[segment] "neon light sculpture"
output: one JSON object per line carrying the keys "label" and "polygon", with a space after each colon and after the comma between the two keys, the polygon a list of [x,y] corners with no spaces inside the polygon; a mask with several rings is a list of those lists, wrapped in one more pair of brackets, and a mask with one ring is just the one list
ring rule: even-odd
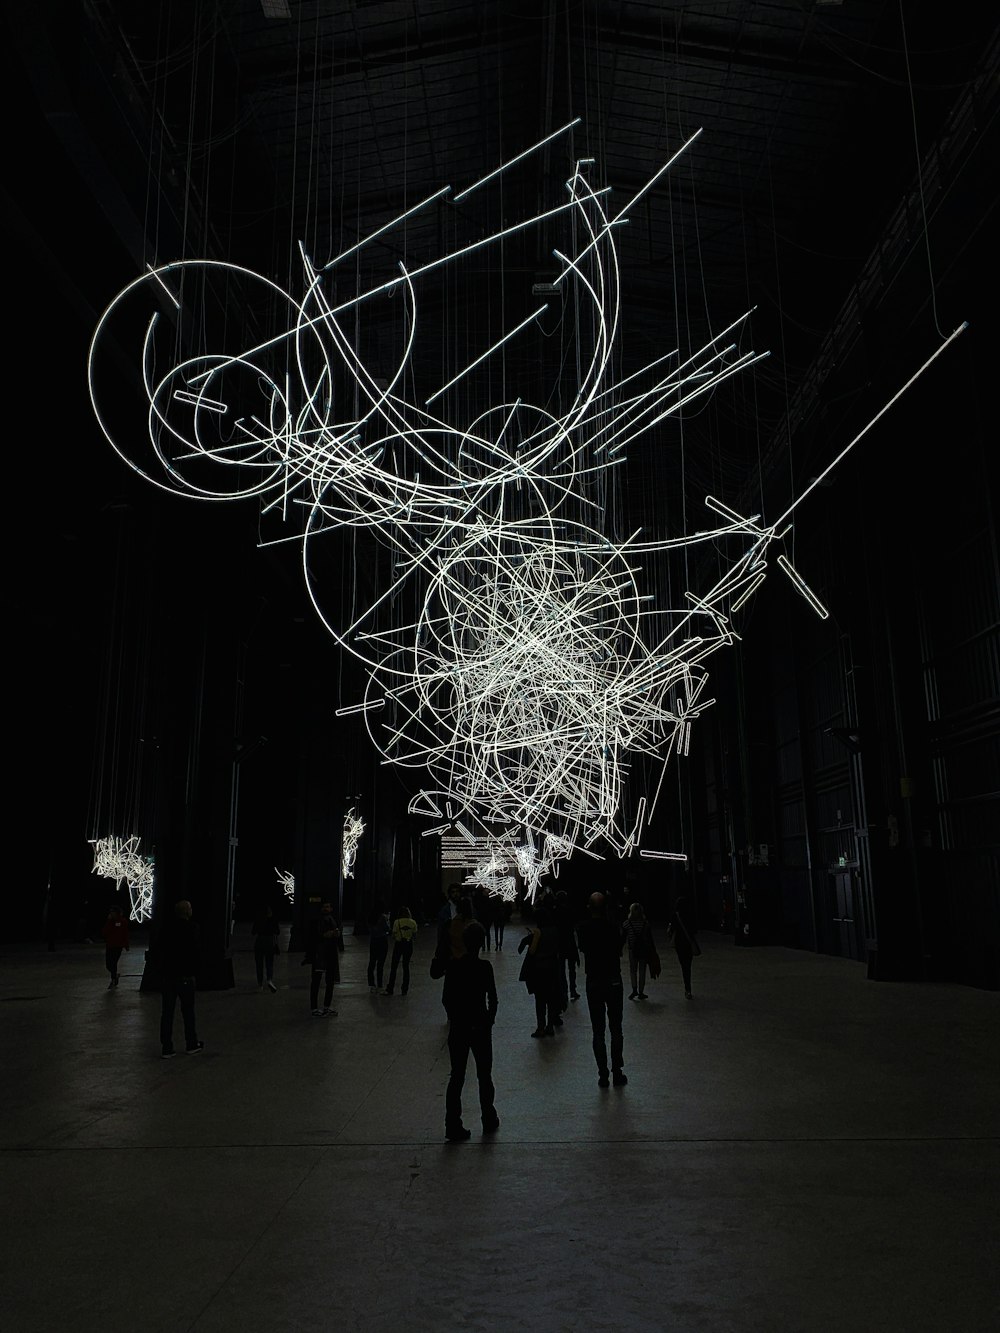
{"label": "neon light sculpture", "polygon": [[490,897],[499,897],[506,901],[515,901],[517,896],[517,883],[512,871],[516,865],[515,851],[509,838],[486,839],[486,855],[477,861],[462,883],[474,889],[484,888]]}
{"label": "neon light sculpture", "polygon": [[352,878],[357,852],[360,842],[361,835],[366,826],[363,820],[356,815],[353,807],[345,813],[343,828],[341,860],[343,879]]}
{"label": "neon light sculpture", "polygon": [[294,900],[295,890],[295,880],[293,872],[282,872],[275,867],[278,883],[281,887],[285,896],[291,900]]}
{"label": "neon light sculpture", "polygon": [[127,839],[108,837],[90,840],[94,848],[93,874],[114,880],[119,890],[122,883],[127,883],[130,899],[130,920],[140,923],[151,918],[153,907],[154,883],[154,863],[152,858],[142,856],[139,851],[140,838],[134,835]]}
{"label": "neon light sculpture", "polygon": [[[275,541],[301,540],[306,588],[325,627],[369,672],[364,699],[336,712],[361,715],[383,761],[430,774],[409,809],[435,822],[425,835],[455,832],[471,844],[497,826],[517,834],[517,868],[533,894],[542,876],[578,850],[601,860],[600,851],[684,861],[685,853],[642,848],[670,760],[688,755],[693,725],[708,706],[706,660],[736,639],[732,619],[767,576],[769,546],[786,535],[797,499],[776,523],[746,516],[707,496],[714,526],[667,540],[644,540],[641,530],[614,542],[606,535],[605,483],[630,444],[762,357],[742,348],[747,314],[684,359],[677,350],[616,381],[611,366],[622,314],[615,232],[635,206],[698,137],[700,130],[614,214],[579,159],[566,182],[564,202],[357,291],[345,260],[426,208],[448,206],[446,186],[319,267],[300,245],[305,293],[297,300],[268,279],[233,264],[185,261],[149,270],[123,291],[101,318],[91,345],[89,368],[92,404],[105,435],[131,468],[163,489],[208,500],[258,496],[265,520],[285,525]],[[419,287],[432,272],[460,273],[469,256],[527,229],[556,224],[567,226],[567,242],[552,251],[560,270],[550,287],[568,316],[579,371],[567,405],[557,412],[501,390],[482,399],[483,376],[527,330],[559,317],[545,302],[457,367],[449,365],[430,394],[414,392]],[[100,404],[101,350],[108,328],[149,298],[139,328],[150,459],[138,461],[126,453]],[[321,554],[334,533],[367,529],[392,556],[391,574],[346,625],[325,609]],[[652,562],[686,546],[711,543],[729,565],[711,587],[669,606],[655,600]],[[231,317],[217,343],[177,359],[182,332],[204,329],[202,298],[214,278],[227,295],[227,310],[267,304],[269,322],[253,334]],[[366,313],[387,322],[403,302],[400,346],[388,364],[367,365],[355,333]],[[659,760],[659,780],[627,820],[622,807],[630,753]],[[453,197],[461,200],[573,127],[575,120]],[[820,615],[826,610],[783,556],[778,566]]]}

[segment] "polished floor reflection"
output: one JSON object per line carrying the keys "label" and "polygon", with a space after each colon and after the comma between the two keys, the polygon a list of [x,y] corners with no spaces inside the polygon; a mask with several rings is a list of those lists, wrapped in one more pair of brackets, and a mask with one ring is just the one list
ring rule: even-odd
{"label": "polished floor reflection", "polygon": [[471,1085],[469,1144],[445,1145],[442,1116],[448,1065],[440,984],[427,976],[431,929],[420,932],[408,997],[369,994],[366,941],[348,935],[334,1019],[309,1016],[308,973],[295,954],[278,958],[276,994],[257,991],[249,939],[236,939],[237,989],[197,996],[202,1055],[159,1060],[158,996],[138,993],[141,949],[125,956],[121,986],[109,993],[101,948],[7,951],[0,966],[5,1081],[0,1167],[5,1216],[0,1307],[7,1330],[366,1330],[705,1330],[711,1333],[995,1330],[1000,1324],[996,1277],[1000,1183],[1000,997],[959,987],[873,984],[858,964],[781,949],[740,949],[709,934],[687,1003],[672,953],[645,1003],[625,1003],[626,1089],[598,1089],[585,1000],[573,1004],[557,1037],[533,1042],[534,1007],[518,981],[517,922],[494,961],[501,1003],[495,1039],[499,1134],[482,1139]]}

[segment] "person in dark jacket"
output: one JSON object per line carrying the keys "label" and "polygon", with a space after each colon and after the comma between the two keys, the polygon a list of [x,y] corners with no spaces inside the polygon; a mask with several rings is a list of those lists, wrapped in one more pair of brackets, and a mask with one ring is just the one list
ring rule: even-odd
{"label": "person in dark jacket", "polygon": [[676,899],[672,916],[668,928],[668,939],[672,940],[682,972],[685,998],[692,999],[691,980],[691,964],[695,946],[695,928],[686,899],[681,896]]}
{"label": "person in dark jacket", "polygon": [[559,965],[559,983],[563,1011],[567,1008],[569,1000],[579,1000],[576,982],[576,970],[580,963],[580,957],[576,941],[569,898],[565,890],[559,890],[555,895],[554,912],[558,943]]}
{"label": "person in dark jacket", "polygon": [[632,901],[624,929],[624,940],[627,945],[632,989],[629,998],[631,1000],[648,998],[644,989],[648,964],[655,947],[652,936],[651,927],[640,902]]}
{"label": "person in dark jacket", "polygon": [[490,900],[490,924],[492,928],[495,951],[501,952],[503,947],[504,930],[508,905],[500,894],[494,894]]}
{"label": "person in dark jacket", "polygon": [[518,953],[528,949],[528,955],[522,968],[521,978],[535,999],[536,1027],[530,1036],[537,1038],[554,1036],[554,1027],[564,1025],[561,1016],[562,1004],[559,979],[558,937],[551,906],[545,903],[539,911],[535,928],[518,943]]}
{"label": "person in dark jacket", "polygon": [[280,924],[272,909],[268,904],[257,916],[252,925],[252,933],[254,937],[254,951],[258,990],[263,992],[265,971],[268,989],[273,993],[278,989],[273,981],[274,957],[278,950],[278,938],[280,934]]}
{"label": "person in dark jacket", "polygon": [[490,933],[491,913],[490,896],[488,890],[480,884],[473,892],[471,896],[474,918],[483,928],[485,941],[485,951],[490,951]]}
{"label": "person in dark jacket", "polygon": [[112,905],[101,931],[106,947],[105,959],[106,968],[110,975],[108,990],[117,987],[119,983],[118,965],[122,952],[129,950],[129,932],[128,923],[119,907]]}
{"label": "person in dark jacket", "polygon": [[385,962],[387,958],[390,928],[389,920],[385,909],[380,907],[375,912],[370,923],[369,950],[369,958],[367,974],[370,993],[375,993],[382,988]]}
{"label": "person in dark jacket", "polygon": [[[333,915],[332,904],[326,900],[321,906],[321,915],[311,924],[307,954],[311,967],[310,1008],[313,1016],[337,1016],[337,1011],[331,1008],[334,986],[340,980],[339,955],[341,933],[339,924]],[[318,1006],[319,987],[325,973],[326,980],[323,1009]]]}
{"label": "person in dark jacket", "polygon": [[401,995],[405,996],[408,992],[410,981],[410,962],[413,950],[413,942],[418,930],[417,922],[411,915],[408,907],[402,906],[392,928],[393,949],[388,984],[383,994],[393,995],[398,969],[402,964],[402,980]]}
{"label": "person in dark jacket", "polygon": [[195,1015],[195,978],[197,971],[199,939],[197,929],[192,919],[192,909],[190,901],[182,900],[175,904],[173,914],[161,928],[157,945],[157,951],[162,979],[162,1000],[160,1033],[162,1058],[170,1058],[175,1054],[173,1042],[173,1024],[176,1006],[179,999],[183,1018],[186,1054],[197,1053],[203,1049],[204,1042],[197,1038]]}
{"label": "person in dark jacket", "polygon": [[445,1136],[451,1142],[468,1140],[472,1132],[463,1126],[461,1098],[470,1051],[475,1059],[483,1133],[489,1134],[498,1130],[500,1121],[495,1108],[495,1090],[492,1078],[492,1035],[498,1004],[493,968],[489,961],[479,957],[486,933],[478,922],[466,925],[463,935],[464,954],[448,960],[443,967],[444,983],[442,999],[450,1023],[448,1039],[451,1071],[446,1093]]}
{"label": "person in dark jacket", "polygon": [[615,1086],[624,1086],[628,1081],[623,1069],[623,989],[620,960],[623,941],[620,926],[608,917],[605,895],[594,892],[588,901],[588,917],[577,925],[577,939],[585,960],[586,976],[586,994],[593,1034],[593,1049],[599,1072],[598,1085],[603,1088],[609,1086],[609,1069],[605,1026],[611,1031],[611,1074]]}

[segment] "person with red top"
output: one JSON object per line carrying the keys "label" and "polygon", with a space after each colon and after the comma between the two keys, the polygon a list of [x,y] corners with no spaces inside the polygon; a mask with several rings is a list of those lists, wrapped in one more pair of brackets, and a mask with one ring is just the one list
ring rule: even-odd
{"label": "person with red top", "polygon": [[106,946],[105,953],[106,968],[111,978],[108,985],[109,990],[118,986],[119,980],[118,963],[123,951],[129,951],[129,934],[128,923],[119,907],[113,905],[109,911],[101,932]]}

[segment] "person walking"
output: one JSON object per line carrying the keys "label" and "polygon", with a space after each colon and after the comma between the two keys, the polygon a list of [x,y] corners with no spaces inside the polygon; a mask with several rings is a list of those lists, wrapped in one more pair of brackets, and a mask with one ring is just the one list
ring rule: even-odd
{"label": "person walking", "polygon": [[162,999],[160,1033],[162,1059],[174,1057],[173,1027],[176,1005],[179,1000],[183,1018],[186,1054],[200,1053],[205,1043],[197,1037],[195,1014],[195,982],[198,960],[199,939],[190,901],[180,900],[175,904],[173,914],[161,928],[156,949],[162,977]]}
{"label": "person walking", "polygon": [[[311,967],[310,1006],[312,1016],[337,1016],[337,1011],[331,1008],[334,986],[340,980],[339,957],[341,934],[340,926],[333,914],[331,901],[324,901],[321,905],[321,915],[311,924],[308,957]],[[323,1009],[318,1005],[319,987],[325,975],[325,987]]]}
{"label": "person walking", "polygon": [[471,896],[474,918],[483,928],[485,940],[485,949],[488,953],[490,947],[491,908],[489,891],[482,885],[478,885],[474,890]]}
{"label": "person walking", "polygon": [[402,964],[402,976],[401,995],[405,996],[408,992],[410,980],[410,962],[413,950],[413,942],[418,929],[417,922],[411,915],[408,907],[402,906],[392,928],[393,947],[388,984],[383,994],[393,995],[398,969]]}
{"label": "person walking", "polygon": [[280,923],[270,905],[266,905],[258,914],[252,925],[252,933],[254,937],[254,953],[258,990],[263,992],[265,975],[268,988],[273,993],[278,990],[273,980],[274,957],[279,950]]}
{"label": "person walking", "polygon": [[502,951],[507,909],[507,904],[501,894],[493,894],[490,899],[490,923],[493,933],[494,947],[497,952]]}
{"label": "person walking", "polygon": [[576,984],[576,970],[581,961],[576,941],[568,893],[564,890],[559,890],[555,895],[555,922],[558,942],[559,968],[559,987],[563,1012],[567,1008],[570,1000],[576,1001],[580,998]]}
{"label": "person walking", "polygon": [[586,980],[586,995],[593,1035],[593,1048],[598,1070],[598,1086],[604,1088],[609,1087],[609,1067],[605,1027],[610,1031],[611,1078],[616,1088],[628,1083],[623,1067],[623,986],[620,967],[622,936],[619,926],[608,917],[605,895],[596,891],[588,899],[588,917],[577,925],[577,939],[585,960]]}
{"label": "person walking", "polygon": [[562,1007],[559,986],[559,969],[558,938],[551,907],[545,904],[539,911],[535,928],[518,943],[518,952],[529,951],[522,968],[522,977],[535,1001],[536,1027],[530,1036],[537,1038],[554,1036],[554,1027],[564,1025],[560,1013]]}
{"label": "person walking", "polygon": [[693,999],[691,985],[691,969],[692,957],[700,955],[701,950],[695,937],[696,929],[688,902],[682,895],[675,900],[674,908],[668,928],[668,939],[672,940],[682,972],[685,998]]}
{"label": "person walking", "polygon": [[385,909],[380,907],[373,916],[370,925],[369,958],[367,974],[370,993],[375,993],[382,988],[384,968],[387,955],[390,930],[390,923]]}
{"label": "person walking", "polygon": [[489,961],[479,957],[486,935],[480,923],[474,921],[466,925],[463,935],[463,955],[445,962],[442,999],[449,1021],[448,1045],[450,1060],[450,1075],[446,1093],[445,1120],[445,1138],[452,1142],[469,1140],[472,1132],[463,1125],[461,1098],[470,1051],[475,1061],[483,1134],[492,1134],[498,1129],[500,1122],[495,1107],[495,1089],[492,1077],[492,1031],[497,1012],[498,1002],[493,969]]}
{"label": "person walking", "polygon": [[647,968],[655,952],[651,927],[640,902],[632,901],[624,929],[624,939],[628,949],[629,965],[632,990],[628,999],[632,1000],[648,998],[644,990]]}
{"label": "person walking", "polygon": [[122,911],[117,905],[113,905],[109,911],[101,933],[105,943],[105,965],[110,977],[108,985],[109,990],[116,988],[120,982],[118,966],[122,951],[129,951],[129,927]]}

